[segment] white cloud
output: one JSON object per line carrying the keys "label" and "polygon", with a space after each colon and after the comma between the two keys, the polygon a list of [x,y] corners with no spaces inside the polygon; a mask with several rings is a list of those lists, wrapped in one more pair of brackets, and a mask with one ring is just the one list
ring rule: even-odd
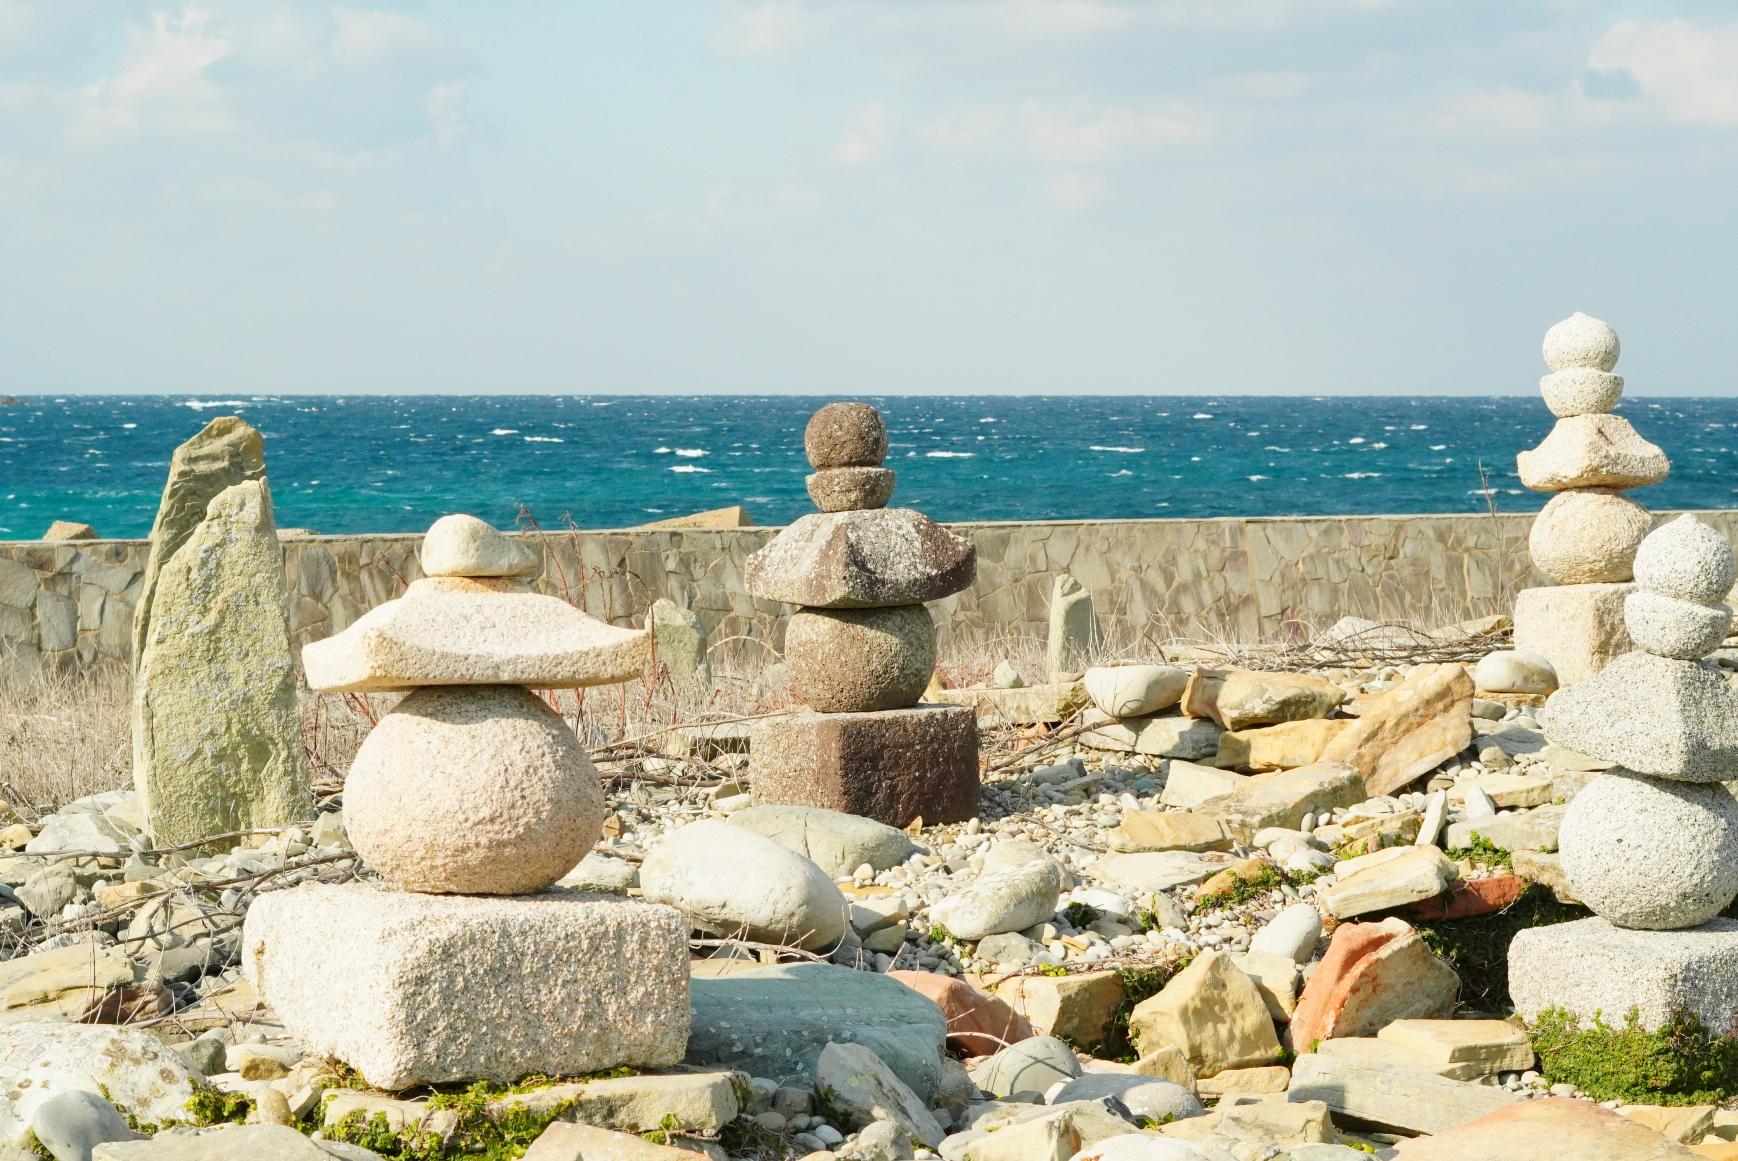
{"label": "white cloud", "polygon": [[1065,171],[1053,175],[1044,186],[1046,197],[1055,204],[1065,209],[1074,210],[1087,208],[1100,202],[1108,195],[1109,188],[1102,176],[1096,173],[1073,171]]}
{"label": "white cloud", "polygon": [[402,56],[422,56],[437,46],[435,34],[426,23],[396,12],[339,7],[332,10],[336,26],[331,42],[332,54],[339,63],[351,67],[368,67],[383,64]]}
{"label": "white cloud", "polygon": [[467,91],[466,81],[460,80],[444,80],[436,83],[429,91],[426,100],[426,106],[429,124],[437,140],[444,145],[450,145],[459,138],[466,124],[463,107]]}
{"label": "white cloud", "polygon": [[1508,87],[1462,93],[1450,99],[1437,113],[1434,127],[1445,134],[1466,136],[1526,138],[1541,135],[1572,114],[1570,107],[1575,96],[1572,92],[1542,93]]}
{"label": "white cloud", "polygon": [[132,27],[119,72],[82,90],[85,104],[73,129],[76,137],[97,141],[118,134],[141,131],[191,135],[221,133],[234,127],[234,116],[207,70],[233,53],[232,40],[212,26],[209,12],[189,6],[176,15],[155,11],[149,28]]}
{"label": "white cloud", "polygon": [[1594,42],[1587,61],[1591,69],[1629,73],[1641,88],[1641,100],[1662,118],[1682,124],[1710,126],[1738,126],[1738,24],[1701,27],[1682,19],[1664,22],[1622,21],[1610,28]]}
{"label": "white cloud", "polygon": [[881,103],[870,102],[859,105],[852,111],[845,135],[833,148],[833,157],[841,164],[852,166],[868,165],[882,159],[890,142],[892,131],[892,117]]}
{"label": "white cloud", "polygon": [[776,55],[790,50],[808,36],[819,17],[795,0],[766,0],[760,3],[735,3],[725,11],[723,20],[715,32],[712,43],[716,51],[729,56],[755,56]]}
{"label": "white cloud", "polygon": [[1200,110],[1183,106],[1107,104],[1083,100],[1053,103],[1031,100],[1012,106],[970,108],[951,111],[931,121],[922,132],[926,140],[947,150],[1009,153],[1049,164],[1073,167],[1119,163],[1170,146],[1203,141],[1213,134],[1207,116]]}

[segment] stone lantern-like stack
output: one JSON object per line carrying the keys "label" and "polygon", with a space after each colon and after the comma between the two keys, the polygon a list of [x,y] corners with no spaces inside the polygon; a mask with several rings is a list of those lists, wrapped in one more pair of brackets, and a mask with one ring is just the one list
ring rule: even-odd
{"label": "stone lantern-like stack", "polygon": [[682,1060],[689,1026],[687,923],[671,907],[552,888],[599,840],[607,809],[599,780],[572,728],[532,690],[620,683],[640,675],[650,655],[646,633],[612,627],[528,586],[538,564],[534,552],[470,516],[448,516],[431,527],[421,551],[426,578],[303,654],[309,686],[331,692],[408,692],[364,740],[346,780],[345,823],[354,848],[384,883],[312,884],[261,896],[249,912],[244,929],[245,968],[263,997],[310,1053],[340,1058],[382,1089],[475,1078],[508,1082],[530,1074],[577,1075],[623,1065],[668,1066]]}
{"label": "stone lantern-like stack", "polygon": [[1719,916],[1738,894],[1738,801],[1725,783],[1738,777],[1738,693],[1707,655],[1723,644],[1731,627],[1732,611],[1724,602],[1736,574],[1731,546],[1717,531],[1686,514],[1647,536],[1635,557],[1636,591],[1626,598],[1626,628],[1639,649],[1621,655],[1592,678],[1554,693],[1542,712],[1549,741],[1614,765],[1574,797],[1560,825],[1560,859],[1572,893],[1596,913],[1593,918],[1520,932],[1511,943],[1508,979],[1517,1010],[1529,1020],[1551,1007],[1620,1027],[1633,1009],[1650,1031],[1682,1012],[1693,1013],[1718,1035],[1729,1035],[1738,1017],[1738,923]]}
{"label": "stone lantern-like stack", "polygon": [[976,717],[971,707],[918,704],[936,665],[936,630],[925,603],[962,591],[975,579],[976,555],[971,543],[912,510],[887,507],[895,474],[881,465],[887,450],[887,427],[873,406],[837,402],[817,410],[805,430],[805,448],[813,471],[807,489],[820,512],[799,518],[745,562],[745,588],[754,597],[800,606],[787,625],[784,654],[792,687],[809,711],[767,720],[756,727],[751,739],[751,781],[755,802],[817,806],[865,816],[897,827],[962,821],[977,814],[979,784]]}
{"label": "stone lantern-like stack", "polygon": [[1520,480],[1531,489],[1556,493],[1533,522],[1528,546],[1535,566],[1556,584],[1521,591],[1514,606],[1515,647],[1547,657],[1564,686],[1586,679],[1632,645],[1624,630],[1624,602],[1631,592],[1635,551],[1653,523],[1646,509],[1620,492],[1664,480],[1670,463],[1661,449],[1641,438],[1626,419],[1612,413],[1622,394],[1623,378],[1612,372],[1621,351],[1618,337],[1609,325],[1579,312],[1549,329],[1542,348],[1551,373],[1541,378],[1541,393],[1558,422],[1541,445],[1516,457]]}

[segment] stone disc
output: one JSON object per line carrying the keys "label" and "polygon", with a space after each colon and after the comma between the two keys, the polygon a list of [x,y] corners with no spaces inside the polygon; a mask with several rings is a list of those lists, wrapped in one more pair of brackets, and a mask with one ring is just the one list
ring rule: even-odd
{"label": "stone disc", "polygon": [[1676,782],[1617,769],[1596,778],[1572,800],[1562,821],[1559,840],[1562,864],[1575,895],[1600,916],[1620,927],[1650,930],[1672,930],[1697,926],[1717,916],[1738,894],[1738,801],[1724,785]]}
{"label": "stone disc", "polygon": [[425,687],[410,694],[382,719],[360,747],[345,784],[345,826],[355,848],[369,866],[396,885],[413,891],[438,893],[517,894],[541,890],[571,870],[600,838],[606,806],[597,776],[573,732],[541,698],[518,686]]}

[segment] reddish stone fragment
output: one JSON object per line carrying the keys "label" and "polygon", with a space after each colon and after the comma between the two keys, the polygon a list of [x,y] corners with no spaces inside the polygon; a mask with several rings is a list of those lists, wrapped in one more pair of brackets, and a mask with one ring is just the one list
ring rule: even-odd
{"label": "reddish stone fragment", "polygon": [[1408,906],[1399,913],[1413,923],[1428,923],[1481,917],[1504,909],[1518,900],[1528,885],[1524,879],[1512,874],[1473,880],[1460,880],[1441,895]]}
{"label": "reddish stone fragment", "polygon": [[1371,1036],[1394,1020],[1446,1015],[1458,992],[1459,980],[1453,970],[1426,947],[1417,932],[1400,918],[1390,918],[1377,923],[1340,925],[1335,931],[1326,954],[1306,984],[1290,1024],[1293,1049],[1308,1053],[1318,1041],[1339,1037]]}
{"label": "reddish stone fragment", "polygon": [[912,989],[935,1003],[947,1021],[947,1041],[949,1048],[974,1056],[991,1054],[1010,1044],[1032,1037],[1034,1033],[1027,1020],[1002,1000],[955,978],[928,972],[902,970],[887,973],[888,977]]}

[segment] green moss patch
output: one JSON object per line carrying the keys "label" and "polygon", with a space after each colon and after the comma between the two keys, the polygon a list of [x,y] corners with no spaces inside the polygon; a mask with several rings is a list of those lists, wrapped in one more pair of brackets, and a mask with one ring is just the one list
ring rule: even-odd
{"label": "green moss patch", "polygon": [[1484,836],[1474,834],[1468,847],[1448,848],[1444,853],[1450,859],[1457,862],[1464,861],[1496,870],[1512,871],[1512,857],[1510,851],[1497,846]]}
{"label": "green moss patch", "polygon": [[1500,911],[1478,917],[1419,924],[1418,929],[1426,944],[1453,967],[1461,979],[1460,999],[1462,1004],[1483,1011],[1507,1013],[1514,1007],[1508,988],[1508,948],[1515,934],[1521,930],[1584,918],[1591,913],[1585,908],[1560,903],[1548,888],[1533,884],[1515,903]]}
{"label": "green moss patch", "polygon": [[1738,1036],[1713,1034],[1693,1014],[1681,1013],[1652,1033],[1641,1028],[1637,1011],[1632,1009],[1618,1027],[1599,1017],[1585,1025],[1572,1013],[1554,1008],[1540,1013],[1529,1029],[1533,1046],[1541,1061],[1541,1072],[1551,1083],[1569,1083],[1596,1100],[1667,1105],[1717,1104],[1738,1093]]}

